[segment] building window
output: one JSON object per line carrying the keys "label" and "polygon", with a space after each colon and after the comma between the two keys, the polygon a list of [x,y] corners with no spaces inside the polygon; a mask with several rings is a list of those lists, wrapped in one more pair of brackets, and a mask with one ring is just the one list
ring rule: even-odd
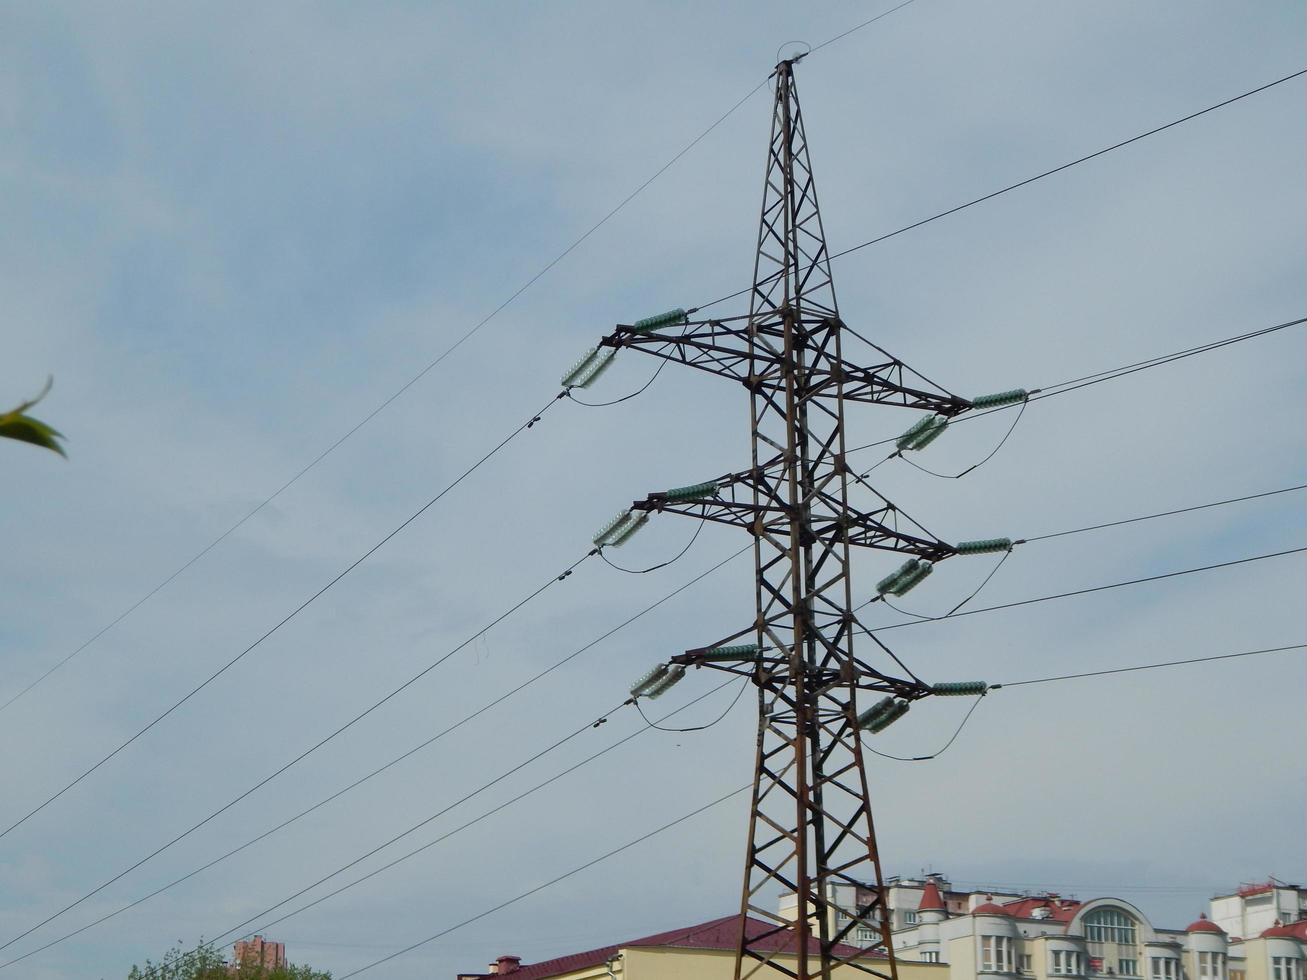
{"label": "building window", "polygon": [[918,916],[916,911],[909,910],[904,912],[904,919],[907,924],[915,924],[918,920]]}
{"label": "building window", "polygon": [[985,972],[994,972],[1009,973],[1013,972],[1014,953],[1012,937],[988,936],[981,936],[981,970]]}
{"label": "building window", "polygon": [[1117,971],[1119,975],[1130,977],[1135,977],[1139,976],[1138,965],[1138,960],[1134,958],[1122,958],[1118,960],[1118,966]]}
{"label": "building window", "polygon": [[1198,966],[1199,980],[1225,980],[1226,954],[1217,952],[1198,952]]}
{"label": "building window", "polygon": [[922,953],[922,962],[936,963],[940,962],[940,953],[937,951],[928,951]]}
{"label": "building window", "polygon": [[1084,923],[1087,941],[1094,943],[1111,943],[1131,946],[1136,945],[1137,935],[1134,919],[1118,909],[1110,908],[1103,908],[1094,911],[1085,916]]}
{"label": "building window", "polygon": [[857,941],[864,943],[870,943],[875,941],[878,937],[877,933],[871,929],[859,927],[856,931]]}
{"label": "building window", "polygon": [[1178,961],[1171,957],[1151,957],[1151,980],[1178,980]]}
{"label": "building window", "polygon": [[1026,974],[1033,973],[1033,962],[1031,954],[1020,954],[1019,959],[1019,969],[1021,973]]}
{"label": "building window", "polygon": [[1246,980],[1246,970],[1242,969],[1228,968],[1228,974],[1229,980]]}
{"label": "building window", "polygon": [[1072,975],[1077,976],[1083,974],[1083,955],[1077,951],[1056,949],[1051,951],[1050,975]]}
{"label": "building window", "polygon": [[1296,957],[1272,957],[1272,980],[1302,980],[1302,973],[1301,960]]}

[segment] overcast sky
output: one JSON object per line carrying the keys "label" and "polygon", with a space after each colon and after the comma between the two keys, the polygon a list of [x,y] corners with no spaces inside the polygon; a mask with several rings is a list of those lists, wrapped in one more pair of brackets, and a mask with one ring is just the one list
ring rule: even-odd
{"label": "overcast sky", "polygon": [[[0,702],[8,699],[130,606],[306,465],[522,285],[766,76],[784,41],[823,42],[891,5],[852,3],[595,4],[0,4],[0,276],[5,321],[0,404],[56,384],[37,414],[68,434],[69,461],[15,443],[0,448]],[[640,397],[603,411],[563,403],[229,672],[0,843],[0,943],[6,942],[175,836],[431,663],[585,553],[591,533],[630,499],[745,465],[749,407],[737,386],[670,368]],[[0,715],[0,820],[6,827],[124,740],[313,594],[549,399],[564,368],[611,325],[748,286],[770,112],[764,88],[502,313],[300,480],[120,624]],[[1305,77],[835,263],[841,313],[850,324],[959,394],[1039,386],[1307,314]],[[1306,655],[1292,654],[994,692],[947,755],[926,765],[871,761],[885,869],[1136,900],[1159,926],[1185,926],[1215,891],[1269,875],[1302,879]],[[831,248],[845,248],[1307,66],[1307,8],[1292,2],[916,2],[803,61],[797,76]],[[1304,482],[1306,335],[1292,331],[1033,405],[999,456],[963,481],[942,481],[895,462],[876,471],[877,486],[944,539],[1033,535]],[[630,682],[659,659],[743,628],[754,602],[748,561],[737,562],[365,786],[162,896],[4,971],[0,978],[114,978],[173,943],[218,935],[483,784],[621,702]],[[269,930],[294,958],[341,974],[489,908],[749,781],[754,721],[748,697],[713,729],[683,736],[650,732],[391,870]],[[358,778],[585,644],[745,544],[737,533],[709,527],[681,561],[642,577],[590,562],[262,791],[0,956],[22,954],[187,873]],[[1303,558],[1294,557],[884,634],[887,643],[927,679],[1010,680],[1307,641],[1301,622]],[[508,952],[534,960],[732,913],[737,908],[747,800],[740,796],[670,833],[369,973],[399,980],[452,976]],[[1022,547],[981,595],[983,606],[1307,544],[1302,499],[1286,496]],[[412,835],[424,844],[641,727],[628,708]],[[933,752],[958,725],[965,701],[921,705],[874,744],[896,755]],[[1007,426],[1002,416],[950,431],[921,461],[953,473],[985,455]],[[952,561],[903,605],[937,615],[972,589],[993,564],[987,557]],[[636,568],[672,557],[694,528],[664,516],[618,554]],[[889,407],[848,412],[853,444],[898,434],[914,419]],[[627,351],[590,394],[614,399],[644,384],[654,363]],[[717,681],[700,671],[655,707],[675,709]],[[856,566],[864,595],[895,561],[870,555]],[[702,724],[726,708],[728,690],[677,717]]]}

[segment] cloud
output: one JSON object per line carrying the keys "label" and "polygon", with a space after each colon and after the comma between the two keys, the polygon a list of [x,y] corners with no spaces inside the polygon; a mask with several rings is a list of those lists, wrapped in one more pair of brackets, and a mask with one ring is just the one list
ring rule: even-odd
{"label": "cloud", "polygon": [[[0,277],[11,327],[0,387],[22,395],[54,372],[48,419],[69,435],[69,463],[8,451],[1,640],[5,699],[96,631],[285,482],[494,308],[765,76],[780,42],[830,37],[870,15],[855,3],[802,12],[777,4],[623,10],[581,3],[492,13],[466,6],[219,9],[16,10],[0,44],[0,117],[14,137],[0,149]],[[748,409],[734,385],[668,369],[642,397],[602,411],[563,403],[222,678],[86,782],[1,841],[0,943],[135,861],[412,676],[585,552],[592,531],[631,498],[733,469],[747,462]],[[2,816],[16,819],[271,627],[548,400],[563,369],[610,324],[748,286],[768,113],[760,92],[490,324],[160,594],[0,717],[6,752]],[[961,394],[1045,384],[1301,315],[1303,136],[1284,124],[1298,95],[1286,86],[835,263],[847,322]],[[1292,819],[1306,801],[1285,757],[1300,738],[1302,660],[1287,656],[995,692],[950,752],[929,765],[871,764],[887,871],[932,865],[959,878],[1215,889],[1269,869],[1290,877]],[[843,249],[1296,69],[1302,14],[1160,3],[1128,8],[916,4],[804,61],[799,78],[829,242]],[[1036,534],[1300,482],[1302,338],[1287,333],[1033,405],[1000,455],[964,481],[938,481],[897,463],[876,470],[876,486],[945,538]],[[723,570],[402,765],[216,869],[23,965],[25,977],[117,976],[181,938],[215,935],[428,815],[613,706],[649,664],[740,628],[754,602],[746,561]],[[749,704],[702,734],[647,734],[397,869],[277,927],[291,954],[342,973],[514,895],[748,780],[753,760]],[[742,544],[714,527],[673,567],[638,577],[587,564],[276,783],[14,949],[21,951],[163,885],[330,793],[572,652]],[[1008,680],[1295,641],[1295,557],[884,634],[924,677]],[[738,801],[388,967],[396,978],[449,974],[509,951],[537,959],[732,911],[737,900],[744,810]],[[1023,547],[975,603],[993,604],[1303,544],[1301,508],[1292,496]],[[430,827],[420,844],[636,728],[621,712]],[[899,755],[938,747],[959,723],[961,703],[919,706],[876,744]],[[986,454],[1006,427],[1002,417],[955,427],[922,461],[955,472]],[[908,607],[935,613],[975,588],[988,558],[943,567]],[[671,557],[694,529],[664,516],[619,556],[637,568]],[[850,409],[850,440],[867,443],[908,427],[901,412]],[[654,366],[625,351],[594,395],[600,401],[642,385]],[[1137,896],[1162,925],[1199,912],[1201,892]],[[855,572],[865,592],[892,562],[859,555]],[[700,671],[667,698],[671,708],[707,689]],[[707,722],[725,705],[721,694],[691,716]]]}

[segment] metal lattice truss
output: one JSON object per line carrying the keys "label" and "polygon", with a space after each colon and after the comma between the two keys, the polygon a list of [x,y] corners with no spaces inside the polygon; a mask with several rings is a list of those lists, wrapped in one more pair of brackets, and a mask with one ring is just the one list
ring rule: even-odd
{"label": "metal lattice truss", "polygon": [[[775,331],[750,331],[751,317],[718,319],[686,319],[683,323],[653,330],[620,324],[600,342],[604,346],[637,348],[654,356],[738,381],[781,402],[785,394],[784,380],[767,371],[754,375],[755,366],[782,367],[787,363],[785,350],[775,348]],[[874,347],[886,359],[871,366],[849,363],[827,343],[810,346],[802,384],[807,401],[837,397],[846,402],[885,404],[933,411],[950,418],[972,408],[969,400],[937,388],[901,361]],[[823,339],[832,340],[846,325],[833,314],[816,324]]]}
{"label": "metal lattice truss", "polygon": [[[739,381],[751,396],[752,466],[697,487],[652,494],[631,509],[675,513],[748,529],[754,539],[757,621],[716,646],[751,637],[758,653],[745,663],[711,665],[750,677],[758,689],[759,727],[736,978],[768,969],[801,979],[828,977],[841,964],[897,980],[858,722],[860,693],[879,693],[913,701],[931,690],[856,621],[850,575],[850,548],[885,549],[936,562],[955,550],[910,520],[878,493],[870,510],[849,505],[849,480],[858,480],[845,465],[845,402],[897,405],[951,417],[972,407],[969,401],[940,389],[879,349],[880,362],[866,367],[846,360],[842,348],[843,322],[839,316],[791,60],[777,66],[773,121],[749,315],[697,321],[683,315],[615,328],[603,345],[637,350]],[[852,917],[837,918],[831,886],[859,885]],[[855,635],[897,666],[889,674],[854,649]],[[846,942],[858,927],[878,932],[875,950]],[[795,915],[783,917],[775,907],[777,890],[797,895]],[[673,659],[685,665],[704,664],[709,647]],[[767,925],[749,927],[747,916]]]}
{"label": "metal lattice truss", "polygon": [[[803,507],[796,508],[788,498],[788,471],[783,453],[754,470],[729,474],[681,491],[654,492],[630,505],[633,511],[679,514],[711,522],[741,527],[766,538],[777,552],[787,549],[794,517],[802,513]],[[848,505],[843,498],[846,487],[840,469],[830,465],[820,481],[812,486],[808,504],[809,518],[804,537],[839,540],[850,546],[902,553],[934,562],[954,555],[954,548],[936,537],[869,486],[866,490],[878,503],[868,511]]]}

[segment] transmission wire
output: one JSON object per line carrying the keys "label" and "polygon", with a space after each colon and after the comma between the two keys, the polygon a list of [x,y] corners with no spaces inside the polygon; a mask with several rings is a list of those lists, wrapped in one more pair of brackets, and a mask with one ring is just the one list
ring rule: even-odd
{"label": "transmission wire", "polygon": [[[1253,89],[1099,150],[949,209],[912,223],[829,256],[830,261],[882,242],[1043,179],[1194,119],[1307,74],[1307,67]],[[704,309],[748,293],[755,287],[751,286],[700,305],[698,309]],[[770,279],[758,285],[765,285]]]}
{"label": "transmission wire", "polygon": [[933,760],[943,755],[957,740],[973,714],[983,699],[983,694],[974,700],[953,734],[945,744],[937,751],[929,755],[913,757],[904,757],[895,755],[878,750],[868,744],[865,737],[862,741],[862,747],[876,755],[894,761],[911,763],[929,761]]}
{"label": "transmission wire", "polygon": [[37,929],[73,909],[198,830],[290,769],[376,710],[507,618],[556,583],[565,580],[577,566],[597,552],[591,551],[576,561],[562,573],[552,577],[476,633],[466,639],[380,699],[282,766],[230,800],[225,804],[133,864],[58,911],[0,945],[0,950],[5,949]]}
{"label": "transmission wire", "polygon": [[461,346],[583,243],[734,113],[757,92],[767,85],[768,79],[764,79],[654,173],[520,287],[412,377],[267,497],[149,591],[71,652],[2,704],[0,713],[22,697],[116,626],[276,499]]}
{"label": "transmission wire", "polygon": [[[265,932],[270,928],[417,855],[522,800],[627,743],[654,727],[649,723],[615,742],[457,827],[376,869],[328,893],[265,924],[258,929],[241,937],[245,938]],[[359,862],[355,861],[339,869],[316,883],[272,906],[212,939],[199,945],[188,955],[193,956],[204,949],[216,947],[223,939],[285,904],[312,888]],[[513,770],[480,787],[426,820],[393,839],[392,843],[478,794],[527,764],[523,763]],[[661,720],[665,720],[690,708],[729,686],[729,680],[709,690],[663,716]],[[550,751],[589,728],[595,728],[608,719],[605,714],[596,722],[588,724],[545,751]],[[19,960],[15,959],[0,965],[1,969]],[[40,951],[35,949],[20,959]],[[142,975],[142,980],[150,976],[148,972]],[[620,707],[634,702],[626,701]],[[532,758],[538,758],[543,752]]]}
{"label": "transmission wire", "polygon": [[529,419],[521,424],[450,483],[308,598],[234,657],[130,737],[47,799],[0,832],[2,838],[59,798],[152,729],[259,646],[416,520],[431,507],[518,436],[533,426],[559,399],[561,392]]}
{"label": "transmission wire", "polygon": [[599,557],[607,564],[615,570],[629,574],[641,575],[656,571],[675,563],[689,551],[696,541],[706,522],[706,517],[700,520],[688,542],[675,556],[663,562],[641,569],[630,569],[619,565],[610,560],[604,553],[603,546],[598,549]]}
{"label": "transmission wire", "polygon": [[[961,611],[949,616],[890,624],[863,631],[877,633],[895,629],[996,611],[1019,607],[1042,602],[1078,596],[1177,577],[1201,572],[1225,568],[1263,560],[1307,552],[1307,546],[1296,548],[1180,570],[1062,593],[1038,597],[986,607]],[[857,608],[864,606],[877,600],[871,599]]]}
{"label": "transmission wire", "polygon": [[1274,653],[1302,650],[1307,649],[1307,643],[1302,643],[1277,647],[1265,648],[1235,653],[1164,662],[1152,663],[1116,668],[1008,682],[988,686],[990,690],[1037,684],[1047,683],[1170,667],[1227,660]]}
{"label": "transmission wire", "polygon": [[[275,826],[198,868],[142,897],[15,959],[0,964],[1,969],[60,943],[137,906],[252,846],[336,799],[488,711],[592,648],[750,550],[751,544],[735,552],[560,660],[411,749]],[[698,697],[665,717],[669,717],[702,700]],[[707,693],[715,693],[720,687]]]}
{"label": "transmission wire", "polygon": [[[1032,389],[1028,398],[1023,401],[1023,405],[1122,377],[1153,367],[1157,367],[1190,357],[1307,323],[1307,316],[1275,325],[1157,357],[1144,361],[1098,372],[1072,382],[1067,382],[1047,388]],[[1005,405],[949,420],[949,425],[953,426],[1007,410],[1014,406]],[[899,436],[879,440],[847,450],[849,454],[896,442]]]}
{"label": "transmission wire", "polygon": [[456,930],[488,916],[575,875],[676,826],[752,788],[750,784],[739,788],[672,821],[642,835],[594,859],[548,881],[446,929],[344,975],[338,980],[346,980],[442,937]]}

